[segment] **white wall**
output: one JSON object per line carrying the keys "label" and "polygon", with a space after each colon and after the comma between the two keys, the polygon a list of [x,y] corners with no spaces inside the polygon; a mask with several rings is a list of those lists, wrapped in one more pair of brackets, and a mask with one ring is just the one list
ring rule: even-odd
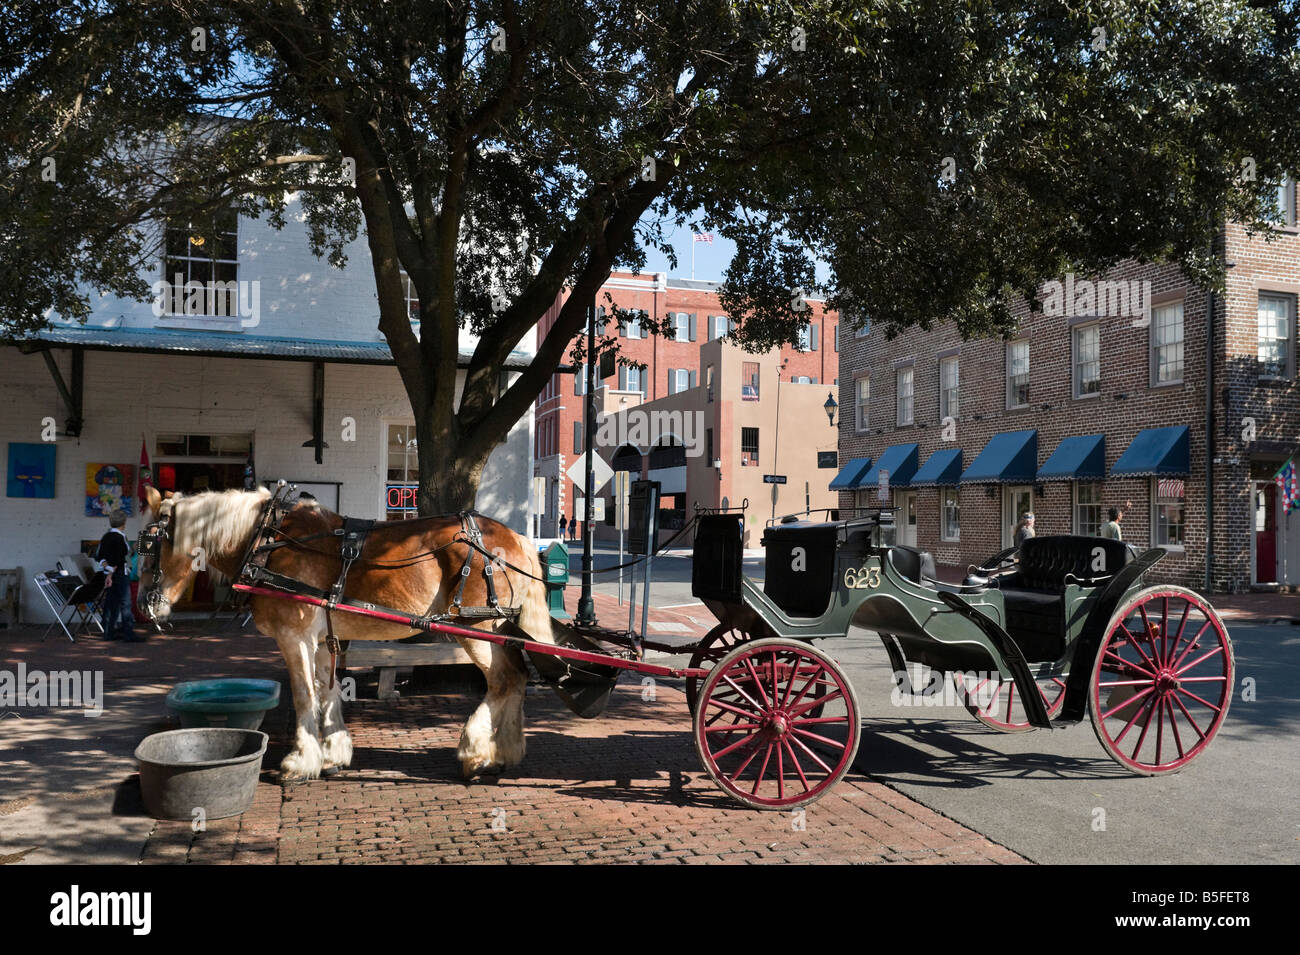
{"label": "white wall", "polygon": [[[138,465],[142,432],[154,460],[156,432],[253,433],[258,480],[341,481],[340,509],[351,516],[379,518],[385,481],[387,423],[413,422],[409,404],[394,367],[326,364],[324,464],[316,465],[313,449],[300,446],[311,437],[311,363],[87,351],[85,355],[85,421],[81,439],[58,438],[54,499],[0,498],[0,567],[22,566],[24,615],[27,620],[49,620],[49,613],[30,577],[53,566],[58,556],[77,551],[81,540],[101,537],[108,525],[105,519],[84,516],[85,465],[92,461]],[[41,418],[53,416],[61,431],[66,414],[41,355],[24,356],[12,348],[0,348],[0,467],[8,468],[8,442],[41,442]],[[528,508],[532,415],[520,420],[489,461],[477,503],[478,509],[525,534],[530,533]],[[340,422],[345,415],[356,419],[356,442],[342,442]],[[66,381],[70,378],[70,355],[65,349],[53,352]],[[126,531],[133,540],[140,527],[138,515],[129,520]]]}

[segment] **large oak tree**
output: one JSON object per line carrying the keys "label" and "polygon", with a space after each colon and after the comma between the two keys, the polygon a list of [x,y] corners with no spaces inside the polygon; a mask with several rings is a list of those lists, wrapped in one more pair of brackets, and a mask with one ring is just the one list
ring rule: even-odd
{"label": "large oak tree", "polygon": [[[1194,280],[1213,285],[1222,277],[1211,247],[1225,217],[1266,227],[1276,178],[1300,166],[1300,62],[1294,6],[1207,0],[1078,3],[932,0],[729,2],[721,0],[522,0],[518,2],[87,0],[59,5],[21,1],[0,8],[0,329],[15,338],[50,315],[85,316],[88,287],[146,296],[163,218],[196,221],[231,206],[281,223],[289,195],[303,202],[314,252],[340,264],[344,246],[362,230],[371,253],[380,328],[390,346],[417,421],[422,513],[470,506],[488,456],[566,358],[580,355],[585,313],[611,269],[642,267],[647,247],[670,252],[674,228],[709,226],[738,244],[723,290],[743,344],[760,349],[795,338],[819,258],[830,272],[821,289],[833,305],[893,329],[953,318],[969,336],[1006,331],[1017,303],[1064,270],[1097,271],[1125,258],[1178,261]],[[502,391],[503,361],[561,297],[563,305],[533,364]],[[456,391],[459,328],[480,335],[459,401]],[[419,296],[419,331],[410,323],[401,273],[406,272]]]}

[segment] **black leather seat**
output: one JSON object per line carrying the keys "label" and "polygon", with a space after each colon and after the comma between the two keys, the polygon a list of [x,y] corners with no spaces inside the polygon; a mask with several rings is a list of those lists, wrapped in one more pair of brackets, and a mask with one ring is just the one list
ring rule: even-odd
{"label": "black leather seat", "polygon": [[1121,541],[1092,537],[1063,535],[1029,538],[1020,547],[1018,569],[997,579],[1003,594],[1007,613],[1007,629],[1031,662],[1057,660],[1063,652],[1066,624],[1064,592],[1068,583],[1101,586],[1130,559],[1130,552]]}
{"label": "black leather seat", "polygon": [[767,527],[762,540],[765,551],[764,591],[778,607],[791,616],[813,617],[822,615],[828,607],[835,578],[835,564],[839,524],[798,522]]}
{"label": "black leather seat", "polygon": [[929,586],[927,579],[933,580],[936,576],[936,567],[932,554],[906,545],[894,545],[889,550],[889,558],[895,569],[903,576],[914,583],[924,586]]}

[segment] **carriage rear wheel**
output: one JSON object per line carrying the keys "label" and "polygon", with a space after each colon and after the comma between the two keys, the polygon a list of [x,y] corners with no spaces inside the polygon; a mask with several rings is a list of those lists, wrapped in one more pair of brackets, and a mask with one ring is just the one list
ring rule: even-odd
{"label": "carriage rear wheel", "polygon": [[1112,617],[1094,663],[1089,686],[1089,708],[1094,729],[1101,744],[1114,759],[1136,774],[1152,775],[1176,772],[1206,749],[1226,717],[1233,692],[1234,656],[1226,628],[1210,605],[1197,594],[1183,587],[1156,585],[1129,597]]}
{"label": "carriage rear wheel", "polygon": [[[694,669],[707,668],[714,665],[736,647],[753,639],[750,633],[742,629],[724,623],[716,626],[700,640],[688,663],[688,667]],[[693,715],[696,709],[699,692],[700,680],[694,677],[686,677],[685,692],[689,710]]]}
{"label": "carriage rear wheel", "polygon": [[721,659],[701,685],[694,723],[695,746],[706,771],[722,789],[749,807],[764,809],[787,809],[811,803],[826,793],[847,773],[857,753],[861,732],[859,710],[853,688],[839,666],[827,654],[805,643],[775,638],[751,641],[735,648]]}
{"label": "carriage rear wheel", "polygon": [[[1003,733],[1019,733],[1036,729],[1028,720],[1022,693],[1017,688],[1014,680],[990,676],[972,685],[959,673],[953,673],[953,679],[960,699],[968,712],[984,725]],[[1035,678],[1035,688],[1041,697],[1049,718],[1055,718],[1062,708],[1065,698],[1066,680],[1064,674]]]}

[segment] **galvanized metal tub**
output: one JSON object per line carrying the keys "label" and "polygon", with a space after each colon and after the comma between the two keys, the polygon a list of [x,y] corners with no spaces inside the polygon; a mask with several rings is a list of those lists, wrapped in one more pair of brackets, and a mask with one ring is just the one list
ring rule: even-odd
{"label": "galvanized metal tub", "polygon": [[195,809],[202,810],[202,819],[213,820],[241,814],[251,806],[268,740],[267,734],[254,730],[210,727],[175,730],[149,735],[135,749],[143,800],[148,813],[158,819],[191,820],[198,818]]}

